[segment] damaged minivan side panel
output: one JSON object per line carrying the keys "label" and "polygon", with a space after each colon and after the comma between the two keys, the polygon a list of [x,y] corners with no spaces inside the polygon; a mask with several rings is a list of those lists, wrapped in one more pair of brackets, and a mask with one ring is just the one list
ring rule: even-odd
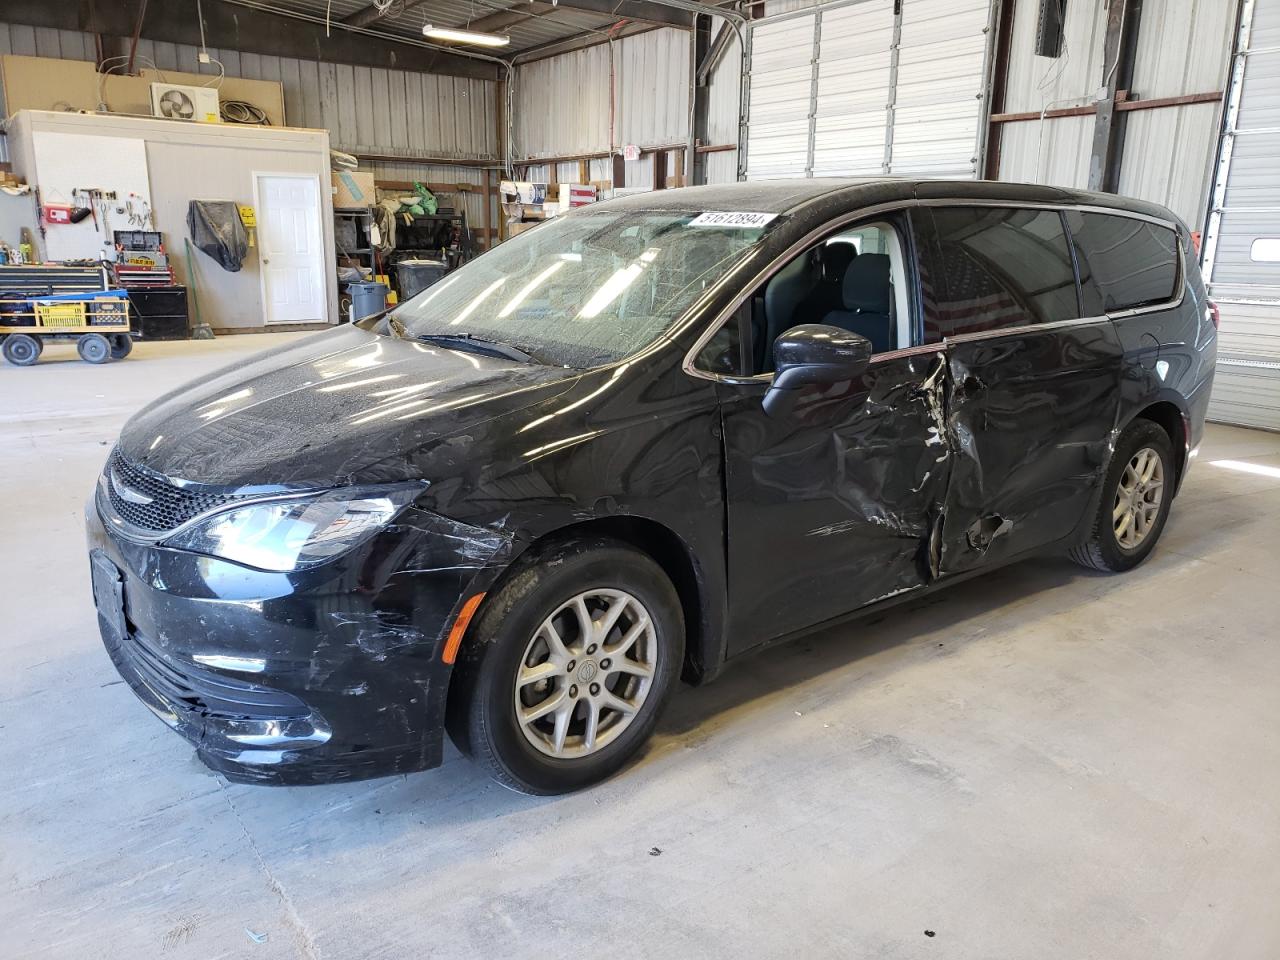
{"label": "damaged minivan side panel", "polygon": [[940,573],[945,577],[1009,559],[1069,536],[1086,512],[1106,468],[1116,422],[1123,347],[1107,315],[1082,316],[1074,263],[1065,224],[1058,209],[1018,204],[950,203],[940,200],[920,208],[912,219],[923,272],[937,280],[924,305],[923,339],[944,346],[947,366],[946,435],[954,454],[940,544]]}
{"label": "damaged minivan side panel", "polygon": [[1016,555],[1068,536],[1085,513],[1109,461],[1109,447],[1117,415],[1122,350],[1113,326],[1105,319],[1068,328],[1023,331],[1019,334],[949,343],[948,430],[956,451],[942,544],[942,573],[956,573]]}

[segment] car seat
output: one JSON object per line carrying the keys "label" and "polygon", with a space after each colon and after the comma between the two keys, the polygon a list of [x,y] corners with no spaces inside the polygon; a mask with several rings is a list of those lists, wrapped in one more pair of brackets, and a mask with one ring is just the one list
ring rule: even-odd
{"label": "car seat", "polygon": [[829,311],[821,322],[864,336],[871,342],[874,352],[884,352],[896,348],[893,312],[893,295],[890,257],[886,254],[864,253],[854,258],[845,272],[842,288],[843,309]]}
{"label": "car seat", "polygon": [[773,370],[772,349],[774,341],[785,331],[798,323],[806,322],[806,318],[798,316],[797,308],[821,280],[821,265],[817,253],[811,250],[785,266],[769,281],[764,293],[764,335],[755,351],[758,370]]}

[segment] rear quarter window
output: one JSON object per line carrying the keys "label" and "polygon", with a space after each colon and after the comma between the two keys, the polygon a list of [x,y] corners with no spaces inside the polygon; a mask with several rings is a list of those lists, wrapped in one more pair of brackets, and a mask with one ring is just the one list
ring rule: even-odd
{"label": "rear quarter window", "polygon": [[1155,223],[1124,216],[1067,211],[1066,216],[1076,250],[1083,304],[1086,315],[1114,312],[1168,302],[1176,297],[1178,276],[1178,245],[1175,231]]}

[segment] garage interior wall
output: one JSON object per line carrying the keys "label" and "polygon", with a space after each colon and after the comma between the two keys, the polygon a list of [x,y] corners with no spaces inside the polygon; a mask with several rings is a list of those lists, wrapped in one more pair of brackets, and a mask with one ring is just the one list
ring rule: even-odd
{"label": "garage interior wall", "polygon": [[[431,165],[412,160],[414,156],[467,159],[498,159],[496,84],[490,81],[244,53],[209,47],[210,55],[223,63],[227,76],[279,81],[283,86],[287,121],[290,126],[329,130],[332,148],[352,153],[406,158],[392,162],[366,164],[381,179],[481,183],[481,171],[464,167]],[[90,33],[0,23],[0,53],[92,61],[95,57],[94,37]],[[152,60],[159,69],[208,74],[212,68],[198,64],[196,46],[145,40],[138,41],[139,64]],[[486,223],[483,195],[464,194],[467,217],[473,229]],[[0,145],[0,160],[8,158]]]}
{"label": "garage interior wall", "polygon": [[[643,147],[670,146],[687,142],[689,125],[689,32],[673,28],[662,28],[517,66],[514,105],[513,154],[518,160],[620,151],[627,143]],[[626,185],[647,185],[653,182],[654,154],[642,154],[639,160],[625,162]],[[612,170],[606,161],[592,164],[592,179],[611,179]],[[579,177],[576,164],[565,166],[560,182],[575,182]],[[610,115],[611,65],[614,112],[611,144]],[[528,173],[531,178],[539,179],[536,167]]]}
{"label": "garage interior wall", "polygon": [[[708,78],[708,139],[711,144],[737,144],[739,135],[739,122],[741,67],[741,45],[735,35],[731,35],[727,48]],[[737,181],[738,170],[737,149],[706,154],[706,182],[712,184]],[[721,29],[721,21],[715,20],[711,32],[714,37]]]}
{"label": "garage interior wall", "polygon": [[[180,123],[148,118],[22,110],[12,119],[11,137],[16,172],[49,194],[35,144],[45,134],[103,139],[105,146],[132,141],[146,154],[140,183],[145,183],[157,226],[168,237],[174,268],[181,282],[196,286],[199,317],[218,331],[262,328],[264,313],[260,247],[251,248],[238,271],[226,271],[203,252],[195,256],[196,276],[189,276],[189,262],[183,247],[189,202],[193,199],[229,199],[241,204],[254,204],[254,174],[294,174],[316,178],[322,186],[329,180],[328,138],[324,130],[272,129],[224,124]],[[323,192],[319,221],[328,318],[338,316],[332,204]],[[97,227],[77,225],[92,244]]]}
{"label": "garage interior wall", "polygon": [[[1125,144],[1119,172],[1119,193],[1167,205],[1198,231],[1202,226],[1221,118],[1220,103],[1208,102],[1126,112]],[[1229,0],[1143,0],[1137,35],[1130,98],[1157,99],[1222,91],[1225,86],[1237,5]],[[1067,2],[1062,56],[1053,59],[1034,54],[1039,0],[1012,0],[1005,9],[1013,17],[1004,113],[1018,113],[1091,106],[1104,82],[1103,51],[1107,12],[1103,3]],[[1038,119],[1000,124],[999,179],[1086,188],[1095,118],[1091,115]]]}

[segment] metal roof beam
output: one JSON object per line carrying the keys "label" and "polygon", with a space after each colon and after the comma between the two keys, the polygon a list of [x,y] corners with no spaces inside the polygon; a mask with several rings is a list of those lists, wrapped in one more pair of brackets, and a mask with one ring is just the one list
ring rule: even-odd
{"label": "metal roof beam", "polygon": [[559,8],[596,13],[606,16],[656,25],[676,27],[686,29],[691,28],[692,16],[689,12],[652,0],[559,0],[558,4]]}
{"label": "metal roof beam", "polygon": [[[375,6],[369,5],[342,18],[341,22],[354,26],[369,26],[384,18],[387,11],[381,11]],[[426,0],[406,0],[399,12],[403,13],[408,12],[422,5]]]}

